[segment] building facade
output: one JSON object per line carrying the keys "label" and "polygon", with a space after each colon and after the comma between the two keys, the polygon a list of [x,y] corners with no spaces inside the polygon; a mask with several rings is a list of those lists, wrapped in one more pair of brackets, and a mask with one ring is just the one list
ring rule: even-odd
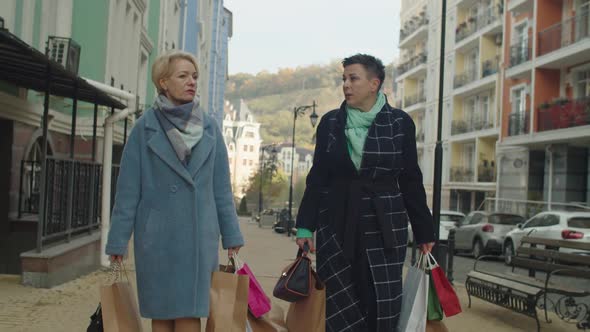
{"label": "building facade", "polygon": [[293,183],[297,182],[300,179],[306,177],[313,163],[313,151],[305,148],[295,147],[295,154],[293,157],[293,149],[291,143],[282,143],[277,145],[277,156],[278,168],[289,177],[291,173],[291,165],[293,160]]}
{"label": "building facade", "polygon": [[251,112],[244,101],[241,101],[239,108],[235,108],[232,104],[226,101],[224,106],[225,112],[225,116],[223,122],[223,133],[228,155],[230,169],[232,188],[234,196],[241,198],[245,195],[247,189],[252,175],[256,174],[259,168],[260,156],[260,150],[262,141],[260,135],[260,123],[256,122]]}

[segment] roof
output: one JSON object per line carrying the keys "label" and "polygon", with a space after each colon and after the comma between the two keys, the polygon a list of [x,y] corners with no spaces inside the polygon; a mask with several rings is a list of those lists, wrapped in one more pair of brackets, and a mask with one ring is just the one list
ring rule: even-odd
{"label": "roof", "polygon": [[0,28],[0,80],[8,82],[24,88],[45,92],[48,78],[48,69],[51,74],[50,81],[50,94],[73,99],[77,95],[77,100],[120,109],[128,107],[99,89],[91,85],[85,80],[75,74],[68,71],[60,64],[52,60],[5,29]]}

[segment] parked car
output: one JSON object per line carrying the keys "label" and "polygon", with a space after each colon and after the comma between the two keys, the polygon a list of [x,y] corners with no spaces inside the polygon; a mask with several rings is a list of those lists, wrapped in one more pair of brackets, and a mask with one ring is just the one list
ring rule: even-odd
{"label": "parked car", "polygon": [[518,224],[524,222],[525,218],[519,215],[506,213],[490,213],[483,211],[473,211],[468,214],[459,225],[455,232],[455,251],[467,251],[472,253],[475,258],[485,254],[498,254],[502,253],[502,247],[506,234],[510,231],[516,228]]}
{"label": "parked car", "polygon": [[[445,242],[448,240],[448,236],[450,229],[456,228],[457,224],[462,221],[465,216],[463,213],[455,211],[441,210],[440,214],[439,237],[439,242]],[[411,226],[409,223],[408,228],[408,239],[409,243],[413,243],[413,235]]]}
{"label": "parked car", "polygon": [[[536,237],[558,240],[578,241],[590,243],[590,212],[549,211],[537,214],[507,234],[503,244],[504,261],[509,266],[515,251],[521,244],[521,239],[525,236],[530,235]],[[559,252],[563,252],[590,255],[589,251],[559,248]]]}

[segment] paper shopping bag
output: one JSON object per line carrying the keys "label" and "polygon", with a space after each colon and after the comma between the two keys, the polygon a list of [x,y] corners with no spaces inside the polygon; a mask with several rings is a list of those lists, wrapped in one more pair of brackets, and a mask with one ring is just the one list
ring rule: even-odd
{"label": "paper shopping bag", "polygon": [[255,317],[258,318],[271,310],[271,304],[270,300],[266,295],[262,287],[258,282],[253,273],[247,264],[241,261],[237,255],[234,255],[234,261],[238,266],[237,274],[241,275],[245,275],[249,277],[249,284],[248,305],[250,313]]}
{"label": "paper shopping bag", "polygon": [[210,300],[210,309],[206,327],[206,332],[242,332],[246,331],[246,326],[248,306],[248,296],[249,280],[248,276],[235,274],[222,271],[214,271],[211,279]]}
{"label": "paper shopping bag", "polygon": [[398,331],[403,332],[424,332],[426,328],[429,278],[425,270],[425,259],[421,254],[416,265],[409,268],[403,285],[402,304],[402,308],[398,327]]}
{"label": "paper shopping bag", "polygon": [[443,319],[443,311],[440,304],[434,285],[432,277],[430,277],[429,284],[428,298],[427,317],[427,321],[439,321]]}
{"label": "paper shopping bag", "polygon": [[[438,296],[438,299],[446,317],[450,317],[459,313],[462,311],[459,300],[452,286],[446,277],[443,271],[437,263],[435,267],[431,269],[431,277],[433,280],[434,287]],[[430,253],[428,257],[436,263],[433,256]]]}
{"label": "paper shopping bag", "polygon": [[326,293],[325,286],[315,271],[312,270],[312,286],[309,295],[306,297],[290,304],[286,319],[287,327],[289,332],[307,332],[311,331],[316,332],[325,332]]}
{"label": "paper shopping bag", "polygon": [[103,321],[104,332],[133,332],[142,331],[142,327],[141,320],[135,296],[128,281],[117,281],[109,285],[102,286],[100,290],[101,306]]}
{"label": "paper shopping bag", "polygon": [[263,316],[259,318],[254,317],[251,313],[248,313],[248,327],[247,331],[256,332],[288,332],[285,322],[284,311],[276,304],[271,306],[271,310]]}

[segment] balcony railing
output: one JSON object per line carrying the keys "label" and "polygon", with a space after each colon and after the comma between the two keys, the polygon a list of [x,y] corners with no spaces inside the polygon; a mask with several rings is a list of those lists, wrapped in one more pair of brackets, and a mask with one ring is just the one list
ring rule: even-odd
{"label": "balcony railing", "polygon": [[427,56],[425,52],[423,52],[413,57],[409,60],[401,64],[397,67],[398,73],[398,75],[401,75],[410,70],[422,64],[425,64],[427,60]]}
{"label": "balcony railing", "polygon": [[578,42],[590,36],[589,13],[584,13],[567,19],[540,32],[538,36],[538,56],[541,56]]}
{"label": "balcony railing", "polygon": [[545,104],[538,108],[538,131],[544,131],[567,128],[579,126],[590,125],[590,97],[583,98],[572,100],[562,99],[558,100],[551,104]]}
{"label": "balcony railing", "polygon": [[424,92],[421,92],[416,94],[408,96],[404,98],[404,107],[408,107],[426,101],[426,98]]}
{"label": "balcony railing", "polygon": [[479,165],[478,170],[478,182],[495,182],[496,180],[496,171],[493,160],[490,162],[486,160],[485,160]]}
{"label": "balcony railing", "polygon": [[499,68],[499,61],[498,57],[495,57],[495,58],[487,60],[482,63],[482,78],[492,75],[498,72]]}
{"label": "balcony railing", "polygon": [[481,120],[475,119],[470,121],[458,120],[453,120],[451,130],[451,135],[457,135],[470,132],[488,129],[493,127],[493,123],[486,120]]}
{"label": "balcony railing", "polygon": [[509,115],[508,132],[508,136],[515,136],[527,134],[529,133],[529,112],[520,111],[522,112],[512,113]]}
{"label": "balcony railing", "polygon": [[479,77],[478,71],[476,67],[474,67],[471,69],[466,70],[454,76],[454,88],[459,88],[480,78]]}
{"label": "balcony railing", "polygon": [[527,45],[526,47],[519,43],[515,44],[510,47],[510,67],[516,66],[523,63],[531,60],[531,49],[528,45],[528,40],[524,43]]}
{"label": "balcony railing", "polygon": [[414,16],[410,20],[405,23],[403,27],[400,31],[400,41],[403,41],[405,39],[417,30],[426,25],[430,22],[423,12],[419,15]]}
{"label": "balcony railing", "polygon": [[468,168],[462,167],[452,167],[450,171],[451,171],[450,176],[450,181],[455,182],[473,182],[474,180],[474,174],[473,170]]}
{"label": "balcony railing", "polygon": [[494,8],[489,8],[479,15],[470,17],[466,20],[457,25],[456,30],[456,41],[457,43],[463,40],[489,25],[499,20],[502,16],[503,7],[499,4]]}

